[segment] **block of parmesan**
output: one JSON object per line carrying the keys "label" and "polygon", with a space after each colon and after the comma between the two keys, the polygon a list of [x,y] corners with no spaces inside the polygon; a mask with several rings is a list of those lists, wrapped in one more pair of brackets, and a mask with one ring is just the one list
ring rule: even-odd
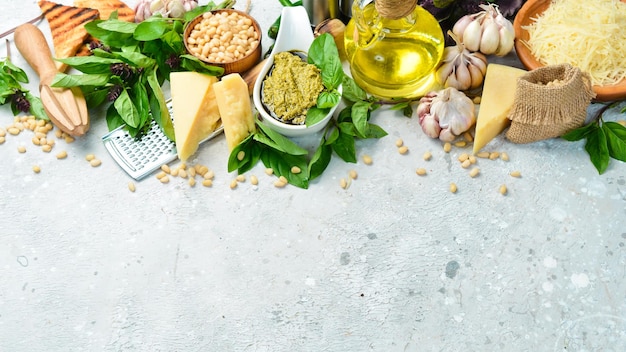
{"label": "block of parmesan", "polygon": [[224,76],[220,81],[214,84],[214,89],[228,147],[230,151],[250,134],[255,131],[255,123],[250,98],[248,92],[248,86],[241,76],[237,73],[233,73]]}
{"label": "block of parmesan", "polygon": [[171,72],[170,80],[174,126],[177,153],[180,160],[185,161],[197,151],[200,142],[216,130],[220,124],[220,116],[213,86],[217,81],[217,77],[194,72]]}
{"label": "block of parmesan", "polygon": [[482,96],[476,123],[475,135],[473,145],[473,153],[477,153],[482,148],[505,129],[511,123],[507,116],[513,104],[516,89],[517,79],[528,71],[508,66],[490,63],[487,67]]}

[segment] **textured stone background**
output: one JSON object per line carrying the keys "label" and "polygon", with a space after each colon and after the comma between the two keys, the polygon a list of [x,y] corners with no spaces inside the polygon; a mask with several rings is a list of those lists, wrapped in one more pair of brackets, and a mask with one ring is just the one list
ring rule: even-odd
{"label": "textured stone background", "polygon": [[[254,188],[248,181],[232,191],[228,186],[235,175],[226,172],[227,148],[223,136],[202,146],[195,159],[217,172],[213,188],[191,187],[178,178],[163,186],[153,176],[136,183],[136,193],[127,190],[128,177],[108,155],[99,138],[107,132],[102,111],[92,111],[93,126],[88,136],[68,145],[59,141],[54,151],[67,150],[69,158],[61,161],[33,147],[28,133],[8,138],[0,150],[0,351],[626,351],[626,164],[614,160],[605,175],[597,175],[581,144],[555,140],[515,146],[499,136],[488,148],[509,153],[510,162],[479,160],[481,175],[473,180],[455,159],[465,148],[444,153],[439,142],[424,137],[416,121],[384,109],[372,118],[390,133],[385,139],[358,143],[359,155],[370,154],[375,162],[370,166],[333,161],[325,174],[306,191],[290,187],[276,190],[260,165],[247,175],[257,174],[261,183]],[[1,3],[0,22],[4,31],[39,14],[34,0]],[[266,30],[279,13],[278,0],[252,1],[252,13]],[[338,186],[351,168],[360,176],[346,191]],[[100,168],[91,168],[83,159],[90,152],[104,161]],[[411,151],[406,155],[397,154],[395,140],[402,137]],[[11,112],[5,105],[0,111],[1,126],[10,124]],[[448,193],[448,182],[456,182],[460,190],[455,195]],[[13,46],[13,62],[28,68]],[[427,167],[428,176],[420,177],[415,174],[416,167]],[[502,182],[510,188],[507,197],[497,193]],[[521,170],[523,177],[517,180],[507,175],[512,170]],[[425,163],[421,155],[428,150],[434,157]],[[33,163],[42,166],[41,174],[31,172]],[[17,145],[26,145],[28,153],[18,154]],[[519,66],[513,55],[502,60]],[[37,77],[28,69],[34,91]]]}

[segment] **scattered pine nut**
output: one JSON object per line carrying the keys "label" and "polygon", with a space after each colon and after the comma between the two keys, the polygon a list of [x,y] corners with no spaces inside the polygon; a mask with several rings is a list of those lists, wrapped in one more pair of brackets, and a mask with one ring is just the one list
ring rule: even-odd
{"label": "scattered pine nut", "polygon": [[463,137],[468,143],[473,142],[474,138],[469,131],[466,131],[463,135]]}
{"label": "scattered pine nut", "polygon": [[20,132],[21,131],[17,128],[15,127],[12,127],[8,128],[8,130],[9,134],[14,135],[18,135]]}
{"label": "scattered pine nut", "polygon": [[478,167],[474,167],[470,172],[469,175],[470,177],[475,178],[480,173],[480,169]]}
{"label": "scattered pine nut", "polygon": [[288,181],[286,177],[281,175],[279,178],[280,181],[286,184],[288,183]]}
{"label": "scattered pine nut", "polygon": [[460,141],[458,141],[453,144],[457,147],[459,147],[461,148],[467,146],[467,142],[462,140]]}
{"label": "scattered pine nut", "polygon": [[94,159],[90,161],[90,165],[93,167],[97,167],[101,165],[101,160],[97,159]]}
{"label": "scattered pine nut", "polygon": [[296,174],[297,174],[301,173],[301,169],[297,166],[293,166],[291,169],[291,173]]}
{"label": "scattered pine nut", "polygon": [[372,158],[370,157],[372,156],[370,156],[366,154],[367,155],[363,155],[362,158],[363,162],[367,165],[371,165],[373,162]]}
{"label": "scattered pine nut", "polygon": [[510,172],[510,176],[518,178],[522,177],[521,176],[521,172],[517,170]]}
{"label": "scattered pine nut", "polygon": [[477,160],[475,156],[473,155],[469,155],[468,160],[469,160],[471,164],[476,164]]}
{"label": "scattered pine nut", "polygon": [[252,185],[258,185],[258,179],[255,175],[251,175],[250,177],[250,181]]}
{"label": "scattered pine nut", "polygon": [[33,172],[36,173],[40,173],[41,169],[38,165],[34,165],[32,168]]}
{"label": "scattered pine nut", "polygon": [[402,155],[407,154],[409,150],[407,146],[402,146],[398,148],[398,152]]}
{"label": "scattered pine nut", "polygon": [[427,170],[424,168],[417,168],[416,170],[416,174],[420,176],[423,176],[427,174]]}
{"label": "scattered pine nut", "polygon": [[489,158],[490,153],[488,152],[480,152],[476,154],[476,157],[483,158]]}
{"label": "scattered pine nut", "polygon": [[467,153],[463,153],[459,155],[458,160],[458,161],[462,163],[469,159],[469,155]]}
{"label": "scattered pine nut", "polygon": [[490,160],[494,160],[499,158],[500,157],[500,153],[498,152],[491,152],[488,157]]}
{"label": "scattered pine nut", "polygon": [[187,178],[187,173],[186,169],[180,169],[178,172],[178,177],[183,178]]}
{"label": "scattered pine nut", "polygon": [[191,167],[192,168],[188,168],[187,171],[189,177],[193,178],[195,177],[197,172],[195,168]]}
{"label": "scattered pine nut", "polygon": [[164,173],[169,174],[171,172],[170,167],[166,164],[162,164],[160,168]]}
{"label": "scattered pine nut", "polygon": [[0,137],[5,137],[6,135],[6,131],[5,129],[0,127]]}
{"label": "scattered pine nut", "polygon": [[203,179],[202,181],[202,185],[205,187],[212,187],[213,181],[210,179]]}
{"label": "scattered pine nut", "polygon": [[499,193],[502,195],[506,195],[508,192],[506,185],[505,186],[504,184],[499,187]]}
{"label": "scattered pine nut", "polygon": [[160,180],[162,178],[166,176],[166,173],[162,171],[156,174],[156,178]]}
{"label": "scattered pine nut", "polygon": [[274,182],[274,186],[277,188],[282,188],[286,186],[287,182],[283,182],[283,181],[279,179]]}
{"label": "scattered pine nut", "polygon": [[191,177],[190,179],[189,177],[188,183],[190,187],[194,187],[196,185],[196,181],[195,178]]}
{"label": "scattered pine nut", "polygon": [[395,143],[396,147],[400,148],[400,147],[404,146],[402,145],[404,144],[402,139],[400,138],[398,139],[397,139]]}
{"label": "scattered pine nut", "polygon": [[346,179],[345,178],[341,178],[340,181],[340,185],[342,189],[347,189],[348,185],[348,183]]}
{"label": "scattered pine nut", "polygon": [[72,143],[76,140],[71,136],[65,136],[64,139],[64,141],[68,144]]}
{"label": "scattered pine nut", "polygon": [[212,170],[208,170],[204,175],[203,177],[204,179],[208,179],[210,180],[214,179],[215,174],[214,173]]}
{"label": "scattered pine nut", "polygon": [[85,158],[85,160],[90,162],[91,161],[94,159],[95,159],[95,155],[93,154],[87,154]]}
{"label": "scattered pine nut", "polygon": [[237,188],[238,184],[238,182],[236,178],[234,179],[230,182],[230,185],[229,185],[231,189],[233,189]]}
{"label": "scattered pine nut", "polygon": [[446,142],[443,146],[443,148],[444,152],[449,153],[451,150],[452,145],[448,142]]}
{"label": "scattered pine nut", "polygon": [[18,146],[17,150],[18,150],[19,153],[25,153],[26,151],[26,150],[25,146]]}
{"label": "scattered pine nut", "polygon": [[68,157],[66,156],[68,156],[66,151],[62,151],[58,153],[57,152],[56,158],[59,159],[64,159]]}
{"label": "scattered pine nut", "polygon": [[44,135],[44,137],[41,137],[39,141],[40,145],[45,145],[49,143],[47,143],[47,139]]}
{"label": "scattered pine nut", "polygon": [[481,96],[477,96],[472,99],[472,100],[474,104],[480,104],[481,102]]}
{"label": "scattered pine nut", "polygon": [[453,182],[451,183],[450,184],[449,189],[451,193],[456,193],[457,191],[457,185]]}
{"label": "scattered pine nut", "polygon": [[500,155],[501,160],[505,161],[509,161],[509,157],[507,153],[506,152],[502,152]]}
{"label": "scattered pine nut", "polygon": [[128,188],[131,192],[135,192],[136,191],[136,187],[134,183],[133,182],[129,182],[128,184]]}
{"label": "scattered pine nut", "polygon": [[[63,134],[63,131],[62,131],[58,129],[54,131],[54,133],[57,138],[62,138]],[[39,120],[42,121],[44,120]]]}
{"label": "scattered pine nut", "polygon": [[266,175],[270,176],[273,175],[274,172],[272,168],[266,168],[265,171]]}
{"label": "scattered pine nut", "polygon": [[40,142],[39,137],[38,139],[35,135],[31,140],[33,144],[39,146],[40,144]]}
{"label": "scattered pine nut", "polygon": [[356,180],[358,177],[357,171],[355,170],[350,170],[349,172],[349,176],[352,180]]}
{"label": "scattered pine nut", "polygon": [[241,174],[236,177],[236,181],[242,183],[246,181],[246,179],[245,175]]}
{"label": "scattered pine nut", "polygon": [[52,146],[51,146],[47,144],[46,144],[42,146],[42,151],[46,152],[50,152],[52,150]]}
{"label": "scattered pine nut", "polygon": [[465,168],[466,169],[470,167],[471,166],[471,162],[468,157],[468,159],[467,159],[461,163],[462,168]]}
{"label": "scattered pine nut", "polygon": [[168,176],[167,175],[163,177],[158,180],[163,184],[166,184],[170,182],[168,181],[170,181]]}
{"label": "scattered pine nut", "polygon": [[0,136],[0,144],[1,144],[5,143],[6,139],[4,136]]}
{"label": "scattered pine nut", "polygon": [[179,169],[177,168],[175,168],[170,170],[170,175],[176,177],[177,177],[179,173]]}
{"label": "scattered pine nut", "polygon": [[238,161],[242,161],[245,157],[245,151],[241,150],[237,153],[237,159]]}
{"label": "scattered pine nut", "polygon": [[428,161],[432,158],[432,153],[430,151],[426,151],[423,155],[423,160]]}

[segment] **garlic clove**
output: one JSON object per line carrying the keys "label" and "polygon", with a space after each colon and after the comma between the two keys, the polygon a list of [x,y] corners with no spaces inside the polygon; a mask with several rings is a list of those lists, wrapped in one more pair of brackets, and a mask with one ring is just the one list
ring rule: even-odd
{"label": "garlic clove", "polygon": [[420,124],[424,133],[431,138],[438,138],[440,134],[441,129],[439,125],[439,123],[432,115],[428,114],[429,115],[424,115],[424,117],[420,119]]}
{"label": "garlic clove", "polygon": [[499,31],[499,35],[500,39],[499,43],[498,48],[495,53],[496,56],[504,56],[511,52],[513,48],[514,44],[514,36],[513,32],[509,32],[506,28],[502,27]]}
{"label": "garlic clove", "polygon": [[439,135],[439,139],[444,142],[452,142],[457,136],[454,134],[452,132],[450,128],[444,128],[446,129],[442,129]]}
{"label": "garlic clove", "polygon": [[463,62],[462,64],[455,66],[457,86],[453,87],[462,91],[471,88],[472,82],[471,75],[467,65]]}
{"label": "garlic clove", "polygon": [[483,30],[480,42],[480,51],[484,54],[489,55],[493,54],[497,51],[500,39],[500,34],[498,26],[493,19],[487,18],[483,24]]}
{"label": "garlic clove", "polygon": [[436,74],[436,78],[439,84],[445,84],[446,81],[448,77],[452,74],[454,67],[454,66],[453,62],[445,62],[437,69]]}
{"label": "garlic clove", "polygon": [[468,25],[473,21],[473,17],[472,16],[468,14],[460,18],[454,25],[452,29],[452,31],[458,38],[462,38],[465,31]]}
{"label": "garlic clove", "polygon": [[464,31],[462,36],[459,37],[462,42],[467,50],[474,52],[480,50],[481,39],[481,35],[482,31],[480,22],[478,20],[474,20],[468,24]]}

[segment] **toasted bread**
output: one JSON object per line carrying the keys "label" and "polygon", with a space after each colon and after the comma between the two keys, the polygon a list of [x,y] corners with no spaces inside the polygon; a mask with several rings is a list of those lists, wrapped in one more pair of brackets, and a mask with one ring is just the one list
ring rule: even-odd
{"label": "toasted bread", "polygon": [[112,12],[117,11],[118,13],[118,19],[122,21],[133,22],[135,21],[135,14],[134,10],[127,5],[121,1],[117,0],[74,0],[74,6],[90,8],[98,10],[100,13],[100,19],[104,20],[109,19]]}
{"label": "toasted bread", "polygon": [[[55,58],[66,58],[74,56],[89,36],[84,26],[87,23],[99,18],[99,11],[91,8],[83,8],[63,5],[49,1],[43,0],[39,0],[38,4],[49,24],[52,36]],[[67,69],[66,65],[56,61],[57,69],[62,73]]]}

